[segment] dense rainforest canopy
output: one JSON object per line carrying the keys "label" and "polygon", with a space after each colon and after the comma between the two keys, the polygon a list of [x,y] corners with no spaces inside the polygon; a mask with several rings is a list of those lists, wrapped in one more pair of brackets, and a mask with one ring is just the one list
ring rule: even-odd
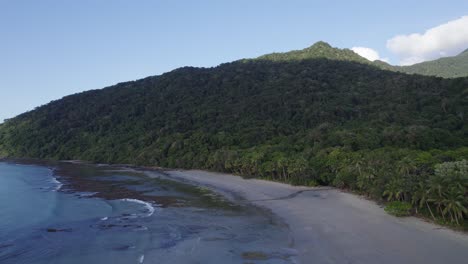
{"label": "dense rainforest canopy", "polygon": [[275,54],[223,64],[213,68],[198,68],[186,67],[161,75],[68,96],[11,119],[0,125],[0,156],[54,159],[78,159],[104,163],[127,163],[152,166],[209,169],[300,184],[324,184],[354,190],[374,198],[412,202],[415,208],[449,219],[453,222],[466,221],[468,174],[468,133],[466,117],[468,105],[468,78],[447,79],[417,75],[410,75],[382,69],[362,58],[352,59],[355,54],[346,50],[334,49],[322,42],[308,48],[308,57],[294,51],[292,56]]}

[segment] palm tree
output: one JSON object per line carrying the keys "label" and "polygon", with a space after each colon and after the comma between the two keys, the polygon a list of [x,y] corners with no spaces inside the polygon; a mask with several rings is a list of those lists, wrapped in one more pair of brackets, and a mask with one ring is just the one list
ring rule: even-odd
{"label": "palm tree", "polygon": [[413,192],[412,199],[412,203],[414,207],[415,205],[416,210],[416,214],[418,212],[418,208],[422,208],[425,204],[435,222],[436,218],[435,217],[428,202],[429,200],[429,192],[428,192],[426,184],[423,182],[419,182]]}
{"label": "palm tree", "polygon": [[445,221],[445,215],[442,213],[443,209],[442,210],[443,204],[445,187],[447,186],[447,183],[445,179],[440,175],[434,175],[428,179],[428,190],[427,192],[429,197],[428,200],[429,202],[433,202],[436,206],[437,211],[443,218]]}
{"label": "palm tree", "polygon": [[395,177],[390,180],[390,182],[385,185],[385,191],[383,192],[383,196],[387,196],[387,200],[390,201],[396,200],[400,201],[405,199],[406,195],[406,188],[404,180],[400,177]]}
{"label": "palm tree", "polygon": [[468,209],[464,205],[465,199],[464,194],[464,190],[456,186],[452,186],[445,194],[442,203],[444,206],[443,212],[442,210],[443,215],[449,214],[452,224],[455,221],[458,226],[459,224],[459,220],[463,219],[463,214],[468,214]]}
{"label": "palm tree", "polygon": [[397,163],[397,168],[398,172],[405,177],[410,175],[415,169],[416,171],[416,167],[412,162],[412,161],[406,158]]}
{"label": "palm tree", "polygon": [[437,206],[437,210],[442,216],[445,221],[445,215],[449,215],[452,222],[459,224],[459,220],[463,218],[464,214],[467,214],[467,210],[466,206],[467,202],[468,174],[468,163],[466,160],[451,162],[446,162],[435,166],[435,172],[433,176],[428,179],[428,193],[430,196],[429,201],[433,202]]}

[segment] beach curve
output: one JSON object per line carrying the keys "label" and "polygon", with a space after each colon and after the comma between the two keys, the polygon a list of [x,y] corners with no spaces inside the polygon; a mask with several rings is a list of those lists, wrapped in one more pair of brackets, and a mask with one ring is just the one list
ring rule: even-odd
{"label": "beach curve", "polygon": [[[164,172],[169,178],[207,187],[230,198],[236,197],[253,204],[267,209],[282,219],[289,227],[294,240],[294,247],[298,253],[297,257],[300,263],[423,263],[427,264],[446,263],[464,263],[468,257],[468,235],[435,225],[414,217],[399,218],[388,215],[380,206],[373,202],[352,194],[328,187],[321,187],[315,188],[289,185],[275,182],[255,179],[245,179],[234,175],[196,170],[165,170]],[[147,175],[152,176],[151,171]]]}

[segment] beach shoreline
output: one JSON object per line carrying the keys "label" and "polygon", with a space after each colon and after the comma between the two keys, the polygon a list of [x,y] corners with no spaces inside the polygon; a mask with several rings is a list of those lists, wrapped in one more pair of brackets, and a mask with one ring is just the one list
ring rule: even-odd
{"label": "beach shoreline", "polygon": [[[187,170],[163,169],[162,172],[170,179],[205,187],[224,196],[228,199],[248,203],[266,209],[281,219],[289,228],[294,242],[292,247],[297,251],[297,257],[300,263],[438,263],[463,263],[468,257],[468,236],[463,233],[454,231],[425,221],[415,217],[399,218],[389,215],[376,203],[353,194],[329,187],[315,187],[293,186],[287,184],[257,179],[245,179],[241,177],[229,174],[196,170]],[[159,177],[150,170],[144,169],[145,174],[150,177]]]}
{"label": "beach shoreline", "polygon": [[[46,162],[36,163],[24,161],[14,162],[1,162],[0,178],[3,188],[1,204],[6,217],[0,219],[0,232],[3,239],[0,243],[0,262],[11,263],[109,263],[151,263],[155,261],[161,263],[248,263],[252,260],[263,260],[263,263],[290,264],[296,263],[296,251],[291,248],[289,228],[268,212],[253,206],[230,202],[205,188],[165,179],[162,173],[160,179],[152,179],[143,173],[144,168],[89,163],[83,164]],[[76,250],[87,253],[79,256],[75,255]],[[37,205],[29,208],[29,204]],[[31,213],[25,217],[25,212]],[[157,171],[151,170],[156,175]]]}
{"label": "beach shoreline", "polygon": [[[468,257],[468,235],[415,217],[398,218],[388,214],[374,201],[331,187],[316,187],[294,186],[282,183],[257,179],[245,179],[239,176],[224,173],[194,170],[170,169],[119,164],[105,164],[111,167],[141,173],[148,177],[160,177],[210,189],[231,201],[260,208],[271,214],[273,220],[278,220],[289,229],[292,250],[287,248],[299,263],[422,263],[426,264],[447,263],[464,263]],[[70,163],[88,163],[73,161]]]}

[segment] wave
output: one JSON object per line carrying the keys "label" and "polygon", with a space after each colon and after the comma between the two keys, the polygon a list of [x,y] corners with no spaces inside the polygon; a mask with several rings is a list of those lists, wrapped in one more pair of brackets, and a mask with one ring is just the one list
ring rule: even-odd
{"label": "wave", "polygon": [[90,197],[95,195],[99,193],[97,192],[82,192],[78,194],[77,195],[77,196],[82,197]]}
{"label": "wave", "polygon": [[54,190],[55,191],[61,190],[60,189],[63,185],[56,177],[52,176],[51,182],[55,184],[56,186]]}
{"label": "wave", "polygon": [[144,205],[148,212],[145,216],[146,217],[152,216],[155,211],[155,208],[153,207],[151,203],[136,199],[128,198],[123,198],[125,199],[120,199],[123,201],[137,203],[143,205]]}

